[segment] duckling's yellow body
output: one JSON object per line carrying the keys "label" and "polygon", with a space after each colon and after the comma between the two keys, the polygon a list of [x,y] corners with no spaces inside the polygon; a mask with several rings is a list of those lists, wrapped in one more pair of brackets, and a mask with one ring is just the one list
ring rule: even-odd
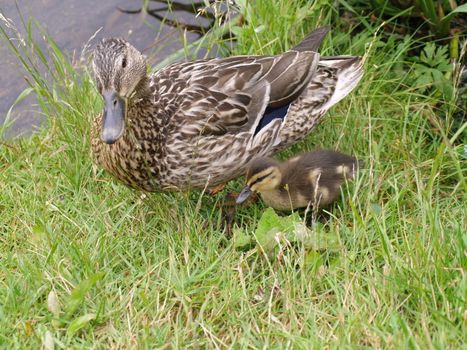
{"label": "duckling's yellow body", "polygon": [[286,211],[311,205],[316,208],[322,208],[334,202],[340,195],[340,188],[346,179],[352,179],[359,163],[355,157],[330,150],[320,150],[303,154],[281,163],[271,158],[258,158],[252,161],[247,172],[247,185],[239,196],[236,202],[241,202],[246,199],[251,192],[258,192],[265,203],[274,209]]}

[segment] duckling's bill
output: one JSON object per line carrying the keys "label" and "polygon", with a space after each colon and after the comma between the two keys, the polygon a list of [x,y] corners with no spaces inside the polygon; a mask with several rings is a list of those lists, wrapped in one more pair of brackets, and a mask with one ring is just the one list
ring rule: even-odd
{"label": "duckling's bill", "polygon": [[244,187],[238,196],[236,200],[237,205],[238,204],[241,204],[247,200],[253,193],[253,192],[250,187],[248,185]]}
{"label": "duckling's bill", "polygon": [[126,103],[125,99],[120,97],[115,91],[104,91],[102,94],[104,101],[105,106],[104,108],[102,128],[101,137],[102,141],[108,144],[112,144],[116,142],[122,135],[124,131],[125,125],[125,119]]}

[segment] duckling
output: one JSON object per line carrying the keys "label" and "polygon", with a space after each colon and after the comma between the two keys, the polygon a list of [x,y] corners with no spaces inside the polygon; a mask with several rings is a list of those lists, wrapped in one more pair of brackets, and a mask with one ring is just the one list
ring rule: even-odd
{"label": "duckling", "polygon": [[355,157],[330,150],[318,150],[300,155],[284,162],[280,162],[274,159],[265,157],[254,159],[250,164],[246,174],[246,185],[237,198],[237,204],[242,204],[253,192],[259,192],[264,202],[272,208],[283,211],[288,211],[298,208],[312,206],[317,209],[327,206],[336,200],[340,194],[340,188],[346,179],[352,179],[360,163]]}

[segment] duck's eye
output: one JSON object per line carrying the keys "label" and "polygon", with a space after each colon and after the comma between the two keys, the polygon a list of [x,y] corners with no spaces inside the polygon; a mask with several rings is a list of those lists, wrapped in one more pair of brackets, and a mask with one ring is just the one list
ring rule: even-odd
{"label": "duck's eye", "polygon": [[125,56],[122,60],[122,68],[125,68],[127,65],[127,60]]}

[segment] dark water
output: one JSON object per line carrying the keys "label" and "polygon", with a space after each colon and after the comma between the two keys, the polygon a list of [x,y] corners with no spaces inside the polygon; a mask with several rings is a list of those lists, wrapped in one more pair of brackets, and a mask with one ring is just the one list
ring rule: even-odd
{"label": "dark water", "polygon": [[[152,48],[157,52],[156,60],[161,59],[183,46],[183,31],[166,25],[162,26],[160,22],[151,16],[142,14],[126,14],[118,10],[118,7],[126,9],[138,9],[142,6],[143,0],[109,0],[105,1],[87,0],[18,0],[17,4],[25,20],[32,16],[41,24],[64,52],[71,57],[73,55],[78,56],[86,42],[101,28],[101,30],[92,42],[94,45],[101,37],[124,37],[139,49]],[[0,41],[0,124],[4,123],[7,112],[20,93],[27,87],[24,77],[26,75],[3,41]],[[13,117],[15,121],[11,129],[7,131],[7,136],[11,136],[30,133],[45,120],[35,105],[35,96],[30,96],[14,109]],[[6,17],[12,20],[20,31],[25,34],[14,0],[0,0],[0,12]],[[204,21],[186,12],[175,13],[176,18],[185,22],[199,24]],[[195,34],[189,33],[185,35],[190,42],[199,36]],[[151,1],[150,8],[154,8],[161,5]],[[161,40],[165,43],[160,46]]]}

